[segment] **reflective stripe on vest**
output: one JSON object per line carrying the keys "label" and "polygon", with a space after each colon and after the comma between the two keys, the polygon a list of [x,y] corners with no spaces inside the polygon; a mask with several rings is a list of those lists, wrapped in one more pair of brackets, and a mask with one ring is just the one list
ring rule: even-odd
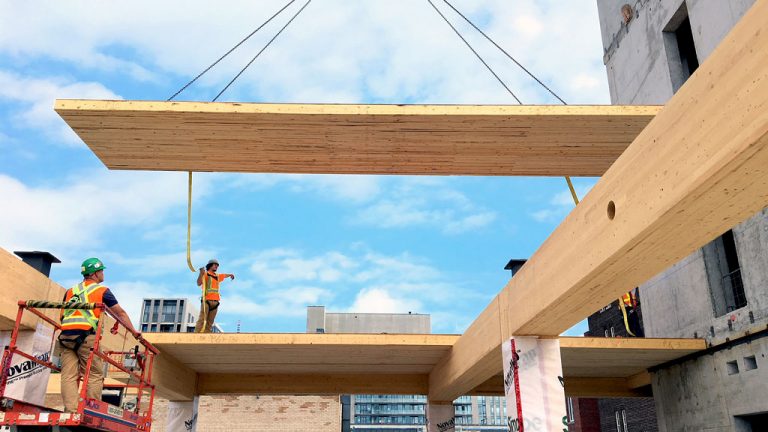
{"label": "reflective stripe on vest", "polygon": [[[100,316],[100,310],[77,309],[65,309],[62,316],[62,330],[88,330],[97,328]],[[106,288],[96,283],[86,286],[84,282],[72,287],[68,293],[69,298],[67,300],[68,303],[101,303],[103,300],[103,294]]]}

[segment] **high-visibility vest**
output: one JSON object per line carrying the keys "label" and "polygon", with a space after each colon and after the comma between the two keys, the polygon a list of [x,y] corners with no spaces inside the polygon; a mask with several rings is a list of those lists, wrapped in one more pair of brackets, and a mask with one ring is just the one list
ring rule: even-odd
{"label": "high-visibility vest", "polygon": [[214,274],[207,271],[203,279],[204,294],[205,300],[220,300],[220,275]]}
{"label": "high-visibility vest", "polygon": [[[96,330],[101,314],[101,309],[64,309],[61,320],[61,324],[62,330]],[[66,293],[65,302],[80,303],[103,303],[103,296],[108,288],[97,283],[93,283],[89,285],[85,285],[85,281],[70,288]]]}

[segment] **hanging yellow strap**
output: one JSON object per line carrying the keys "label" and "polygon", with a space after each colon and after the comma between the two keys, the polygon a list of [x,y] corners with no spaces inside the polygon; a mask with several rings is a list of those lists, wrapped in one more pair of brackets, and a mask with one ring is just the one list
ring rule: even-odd
{"label": "hanging yellow strap", "polygon": [[[627,312],[623,301],[620,297],[618,300],[620,308],[622,312],[624,322],[626,331],[631,336],[636,336],[631,330],[629,325]],[[580,203],[578,196],[571,180],[569,176],[564,176],[575,204],[576,205]]]}
{"label": "hanging yellow strap", "polygon": [[187,214],[188,218],[187,235],[187,249],[186,253],[188,268],[193,272],[195,272],[195,269],[191,261],[191,220],[192,198],[192,174],[191,170],[188,174],[188,210]]}

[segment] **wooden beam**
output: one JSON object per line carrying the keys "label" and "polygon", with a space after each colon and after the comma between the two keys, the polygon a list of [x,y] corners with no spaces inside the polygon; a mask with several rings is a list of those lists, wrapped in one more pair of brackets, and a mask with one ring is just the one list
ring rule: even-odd
{"label": "wooden beam", "polygon": [[661,109],[654,106],[541,106],[371,105],[327,105],[122,101],[57,100],[55,109],[109,169],[286,173],[454,175],[547,175],[600,176]]}
{"label": "wooden beam", "polygon": [[[521,269],[430,375],[430,400],[452,400],[492,377],[500,342],[512,335],[557,335],[627,291],[639,285],[768,205],[768,51],[762,48],[768,45],[768,1],[758,1],[721,44],[605,174],[591,191]],[[480,333],[498,337],[479,338]]]}
{"label": "wooden beam", "polygon": [[[626,398],[637,397],[648,397],[652,396],[651,390],[646,385],[634,386],[635,382],[623,377],[565,377],[564,380],[566,396],[573,397],[611,398],[618,397]],[[503,375],[496,375],[468,393],[469,395],[496,396],[504,396]],[[647,376],[650,380],[650,375],[646,372],[638,375]]]}
{"label": "wooden beam", "polygon": [[[63,288],[44,275],[4,249],[0,248],[0,285],[2,289],[2,295],[0,295],[0,331],[13,329],[18,310],[18,301],[33,299],[38,300],[61,301],[64,293]],[[41,320],[31,313],[25,313],[22,323],[22,329],[34,329]],[[53,319],[58,319],[58,315],[51,310],[45,313]]]}
{"label": "wooden beam", "polygon": [[200,374],[198,389],[198,394],[237,394],[302,395],[377,394],[426,394],[428,390],[428,374],[262,374]]}

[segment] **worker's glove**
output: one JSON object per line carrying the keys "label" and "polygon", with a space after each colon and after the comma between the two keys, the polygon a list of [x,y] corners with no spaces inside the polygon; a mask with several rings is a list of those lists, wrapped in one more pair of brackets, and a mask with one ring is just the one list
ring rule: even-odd
{"label": "worker's glove", "polygon": [[231,274],[230,277],[233,281],[235,279],[235,275],[233,274]]}

